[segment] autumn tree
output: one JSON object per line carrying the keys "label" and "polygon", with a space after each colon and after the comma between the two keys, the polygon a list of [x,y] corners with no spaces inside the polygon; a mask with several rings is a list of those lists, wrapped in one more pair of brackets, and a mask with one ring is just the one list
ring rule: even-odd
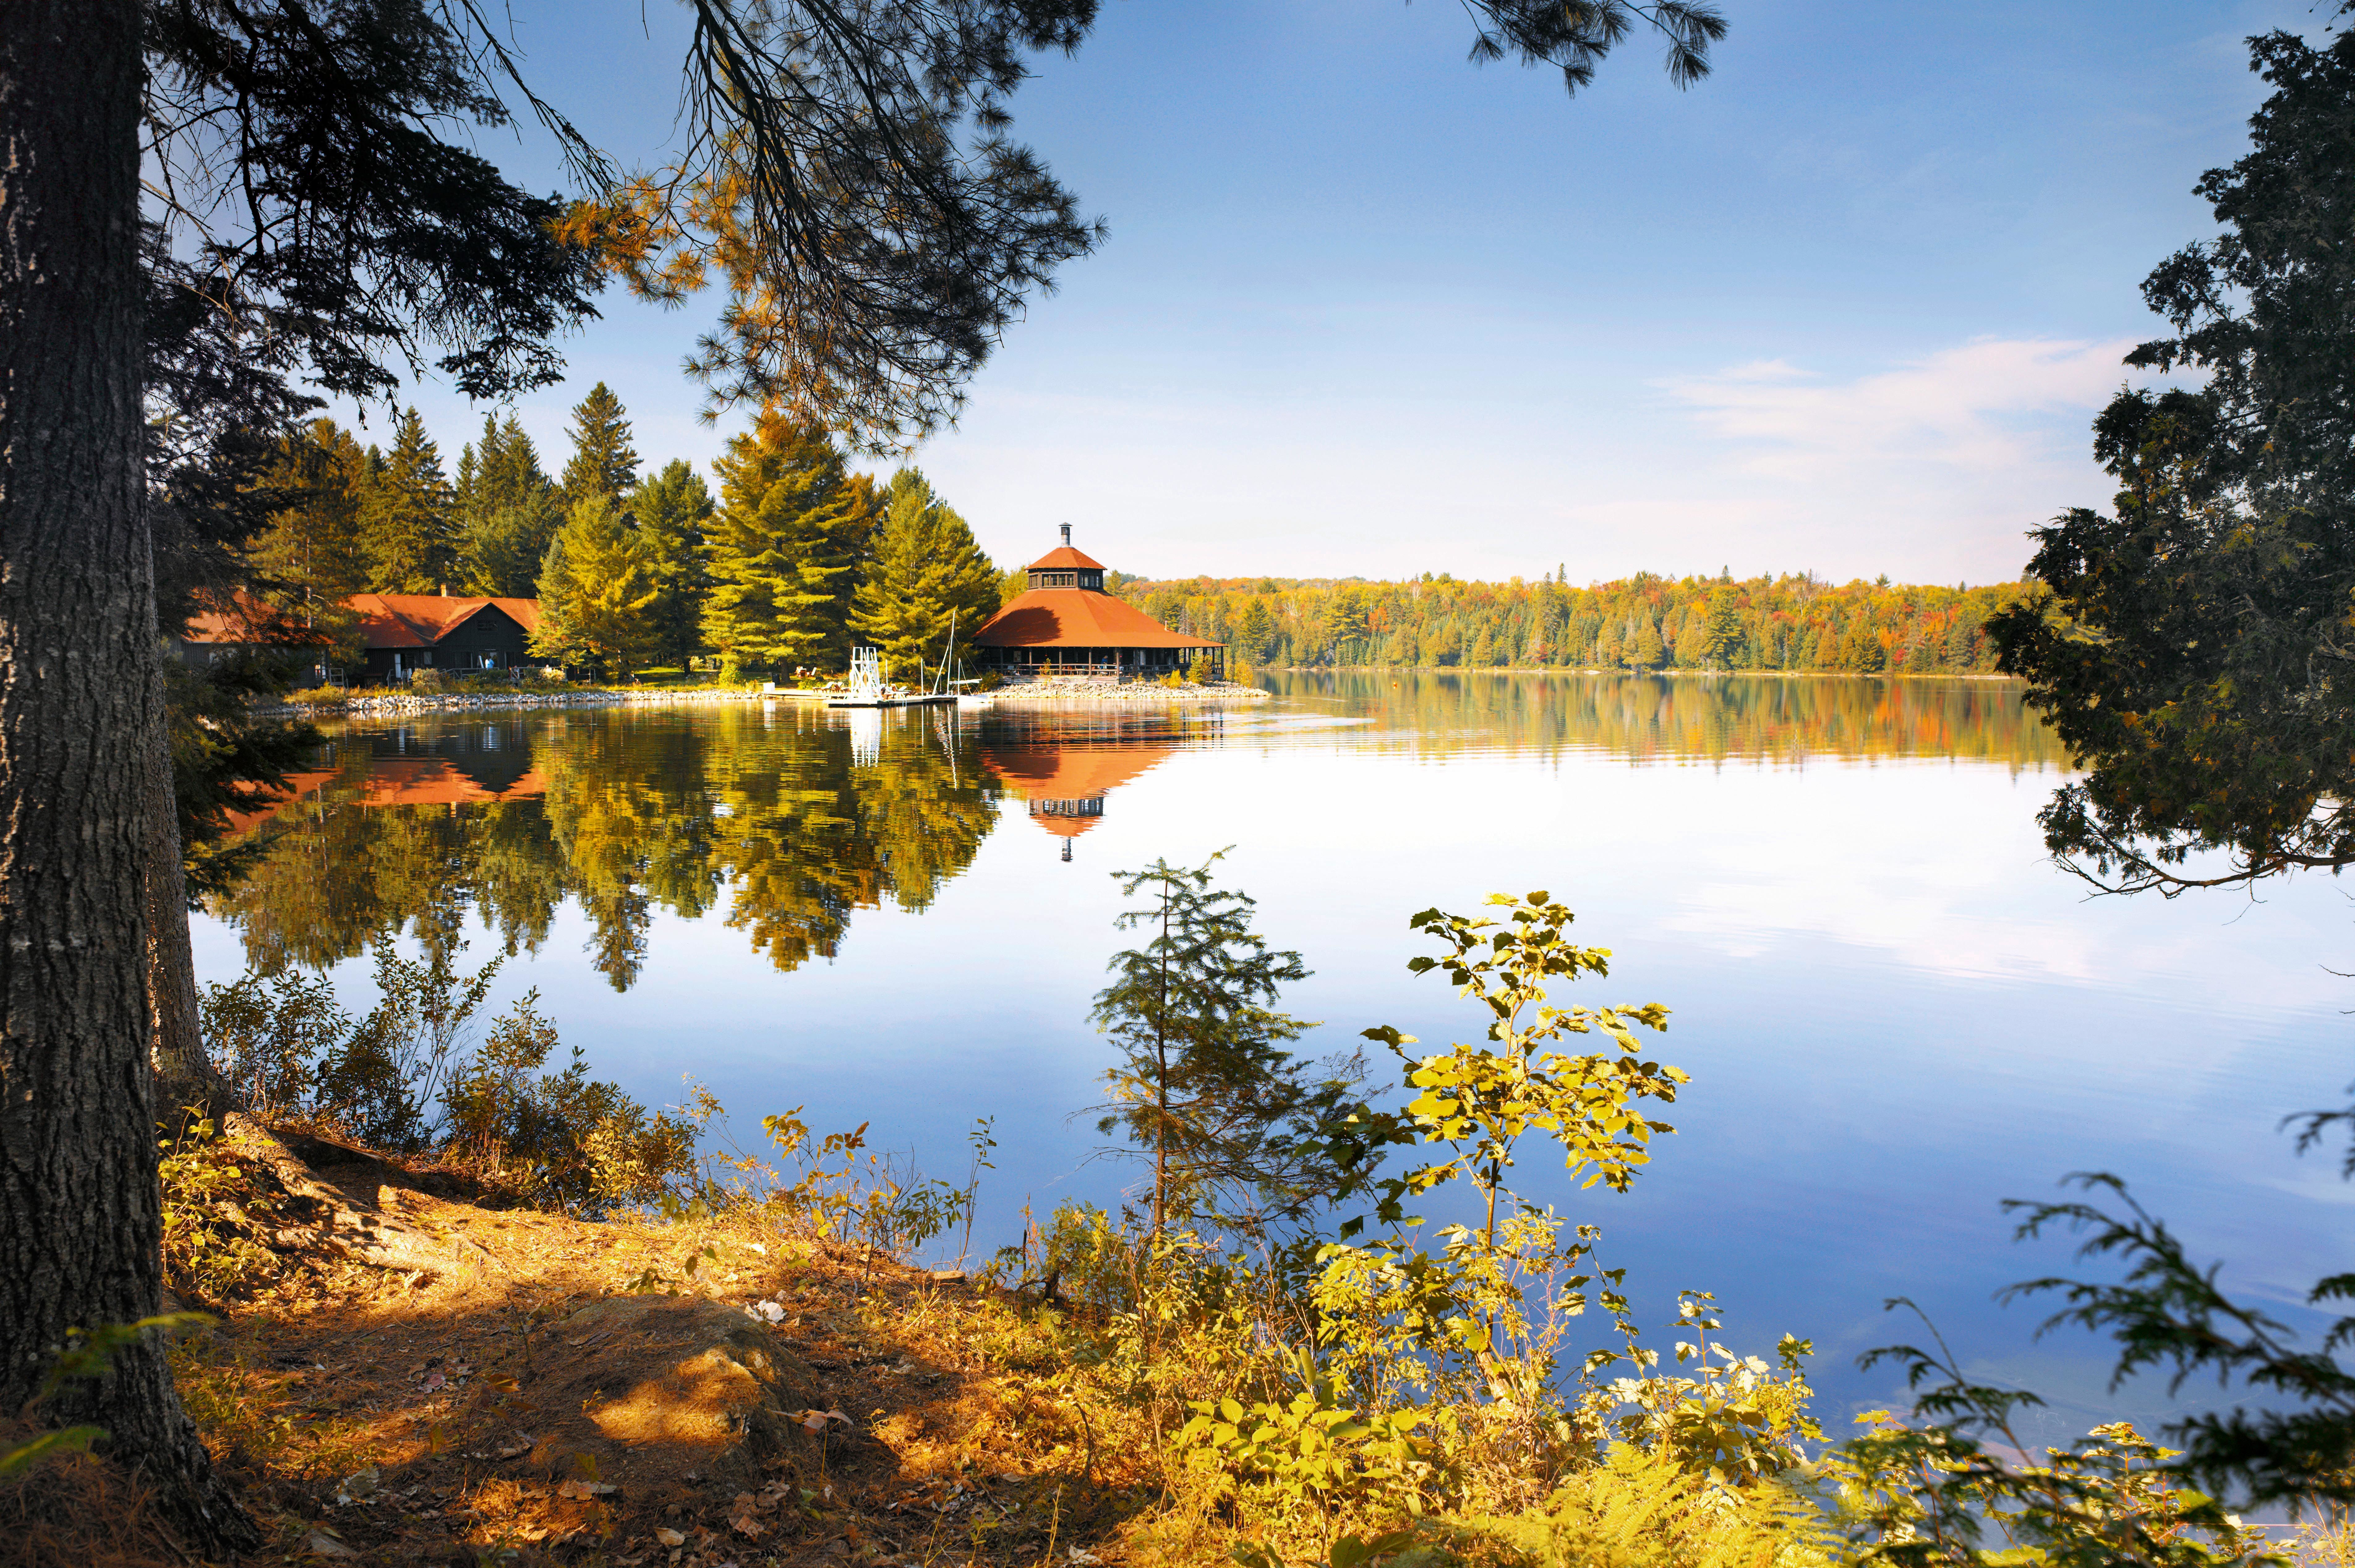
{"label": "autumn tree", "polygon": [[1257,663],[1267,658],[1273,650],[1275,628],[1264,600],[1254,595],[1245,609],[1235,637],[1235,650],[1244,663]]}
{"label": "autumn tree", "polygon": [[997,608],[998,573],[960,515],[940,500],[918,470],[904,467],[895,473],[882,493],[882,516],[874,532],[869,557],[854,595],[848,627],[854,633],[880,649],[885,658],[899,668],[938,665],[947,650],[952,630],[967,636]]}
{"label": "autumn tree", "polygon": [[530,641],[534,653],[570,663],[585,663],[610,673],[627,673],[655,643],[655,628],[650,611],[659,593],[655,570],[645,540],[610,497],[593,493],[575,503],[550,547],[538,581],[539,623]]}
{"label": "autumn tree", "polygon": [[1667,651],[1657,624],[1648,613],[1638,614],[1633,633],[1625,640],[1622,658],[1628,667],[1640,673],[1659,668],[1666,662]]}
{"label": "autumn tree", "polygon": [[704,639],[727,661],[758,667],[847,662],[847,609],[868,522],[865,495],[846,476],[841,455],[823,430],[764,411],[714,465],[721,482],[719,506],[710,524],[707,549],[711,584],[703,616]]}

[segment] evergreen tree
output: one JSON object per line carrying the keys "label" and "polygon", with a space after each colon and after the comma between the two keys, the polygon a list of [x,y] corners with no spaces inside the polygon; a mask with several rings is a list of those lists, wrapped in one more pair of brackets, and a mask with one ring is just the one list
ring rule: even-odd
{"label": "evergreen tree", "polygon": [[1352,645],[1368,635],[1368,620],[1364,594],[1352,585],[1337,588],[1325,605],[1321,629],[1325,639],[1331,647],[1334,662],[1359,662],[1362,652]]}
{"label": "evergreen tree", "polygon": [[825,430],[763,410],[751,431],[730,440],[728,453],[714,464],[721,482],[720,504],[709,529],[707,551],[711,584],[703,617],[705,641],[730,663],[766,666],[817,662],[847,664],[848,641],[846,620],[856,568],[869,523],[863,493],[846,479],[841,458]]}
{"label": "evergreen tree", "polygon": [[1236,651],[1243,662],[1252,665],[1264,661],[1272,649],[1275,633],[1275,626],[1264,599],[1254,596],[1243,614],[1235,640]]}
{"label": "evergreen tree", "polygon": [[1731,668],[1735,663],[1742,639],[1738,591],[1729,586],[1713,589],[1708,601],[1702,647],[1705,660],[1718,668]]}
{"label": "evergreen tree", "polygon": [[287,497],[291,503],[273,513],[249,551],[259,597],[337,639],[356,620],[344,601],[368,588],[370,566],[363,541],[361,509],[368,480],[368,456],[354,439],[329,418],[318,418],[282,444],[282,454],[262,482]]}
{"label": "evergreen tree", "polygon": [[370,589],[382,593],[431,594],[438,592],[450,583],[456,563],[454,499],[434,442],[427,435],[413,406],[405,411],[396,428],[392,451],[378,461],[373,448],[370,452],[374,479],[368,486],[361,513]]}
{"label": "evergreen tree", "polygon": [[1212,887],[1209,863],[1189,870],[1158,861],[1141,871],[1114,874],[1124,897],[1147,890],[1148,902],[1117,916],[1118,928],[1147,927],[1154,935],[1140,948],[1113,957],[1114,982],[1096,997],[1092,1017],[1121,1050],[1122,1062],[1105,1075],[1112,1095],[1099,1130],[1123,1129],[1153,1163],[1151,1233],[1158,1237],[1173,1218],[1200,1214],[1234,1221],[1247,1206],[1263,1218],[1295,1219],[1363,1180],[1364,1171],[1336,1168],[1320,1156],[1354,1107],[1348,1099],[1362,1075],[1355,1057],[1331,1063],[1323,1082],[1282,1045],[1298,1039],[1310,1025],[1274,1009],[1281,987],[1308,976],[1297,952],[1273,951],[1250,927],[1255,902],[1239,892]]}
{"label": "evergreen tree", "polygon": [[485,510],[544,500],[553,486],[538,462],[535,446],[512,412],[495,426],[487,418],[479,461],[477,496]]}
{"label": "evergreen tree", "polygon": [[710,580],[705,557],[706,532],[714,511],[714,503],[703,479],[684,461],[674,460],[659,472],[640,482],[626,502],[655,575],[658,593],[649,613],[655,655],[662,663],[681,665],[701,646],[700,623]]}
{"label": "evergreen tree", "polygon": [[1945,658],[1949,667],[1959,671],[1971,669],[1976,662],[1977,629],[1967,610],[1957,610],[1950,619],[1946,633]]}
{"label": "evergreen tree", "polygon": [[1640,673],[1658,668],[1666,661],[1667,652],[1657,628],[1648,614],[1638,617],[1634,634],[1626,644],[1624,658],[1629,667]]}
{"label": "evergreen tree", "polygon": [[884,493],[882,522],[874,534],[871,558],[854,595],[848,628],[879,648],[890,663],[900,668],[937,664],[945,655],[953,619],[957,637],[968,637],[997,607],[998,574],[959,514],[940,501],[918,470],[903,468],[895,472]]}
{"label": "evergreen tree", "polygon": [[533,444],[511,412],[503,422],[487,418],[479,448],[467,449],[474,458],[471,482],[461,482],[459,505],[461,578],[469,593],[496,597],[532,597],[550,544],[564,517],[553,486],[540,468]]}
{"label": "evergreen tree", "polygon": [[610,497],[592,495],[575,505],[552,546],[538,585],[539,625],[532,639],[533,652],[571,663],[588,663],[612,674],[623,674],[641,662],[654,641],[649,611],[657,595],[656,577],[642,539]]}
{"label": "evergreen tree", "polygon": [[631,428],[619,399],[602,380],[573,410],[570,432],[575,449],[560,477],[559,487],[566,514],[589,496],[602,494],[617,503],[634,485],[639,458],[631,444]]}

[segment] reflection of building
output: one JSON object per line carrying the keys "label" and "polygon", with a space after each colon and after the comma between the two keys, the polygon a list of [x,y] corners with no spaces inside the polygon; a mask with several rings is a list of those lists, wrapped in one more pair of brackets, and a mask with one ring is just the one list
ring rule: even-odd
{"label": "reflection of building", "polygon": [[365,775],[356,779],[349,768],[333,767],[288,774],[287,796],[259,810],[229,812],[232,834],[240,834],[272,818],[289,801],[324,797],[331,790],[358,789],[355,803],[368,807],[449,806],[541,798],[547,792],[549,779],[533,767],[528,741],[517,726],[484,725],[452,728],[414,743],[407,730],[366,737],[368,752]]}
{"label": "reflection of building", "polygon": [[1044,675],[1084,673],[1126,677],[1160,675],[1207,656],[1214,672],[1223,672],[1223,644],[1175,632],[1135,607],[1103,591],[1104,567],[1070,546],[1070,524],[1062,525],[1063,545],[1028,567],[1028,589],[984,623],[971,640],[978,663]]}
{"label": "reflection of building", "polygon": [[981,759],[1003,780],[1007,788],[1026,800],[1031,818],[1050,832],[1064,840],[1062,859],[1071,859],[1071,841],[1088,831],[1103,814],[1105,794],[1154,767],[1176,748],[1171,745],[1111,739],[1097,743],[1064,742],[1043,736],[981,744]]}

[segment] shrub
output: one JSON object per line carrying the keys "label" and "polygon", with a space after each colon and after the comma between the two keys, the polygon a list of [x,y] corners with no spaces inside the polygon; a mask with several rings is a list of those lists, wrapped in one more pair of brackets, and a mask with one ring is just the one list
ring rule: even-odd
{"label": "shrub", "polygon": [[445,688],[442,672],[429,667],[416,670],[409,676],[409,684],[411,691],[421,694],[439,694]]}
{"label": "shrub", "polygon": [[1579,1471],[1539,1509],[1510,1517],[1468,1517],[1459,1521],[1468,1534],[1503,1542],[1537,1568],[1582,1568],[1604,1563],[1614,1568],[1812,1568],[1835,1563],[1833,1531],[1812,1500],[1777,1483],[1742,1491],[1723,1488],[1665,1453],[1625,1444],[1598,1464]]}
{"label": "shrub", "polygon": [[651,1202],[660,1197],[668,1180],[693,1171],[693,1129],[682,1122],[648,1113],[610,1083],[591,1082],[580,1046],[561,1074],[537,1074],[559,1044],[556,1028],[538,1013],[536,989],[496,1022],[476,1051],[453,1074],[443,1097],[450,1149],[496,1178],[509,1177],[527,1197],[570,1211],[600,1213],[616,1205]]}
{"label": "shrub", "polygon": [[163,1140],[160,1173],[163,1205],[163,1257],[166,1283],[182,1297],[218,1301],[272,1277],[280,1270],[277,1255],[257,1239],[256,1228],[272,1213],[273,1202],[245,1163],[235,1157],[209,1118],[191,1120],[177,1136]]}
{"label": "shrub", "polygon": [[282,1119],[307,1107],[314,1085],[314,1066],[348,1034],[353,1021],[337,1006],[331,982],[290,969],[272,978],[251,971],[232,985],[211,985],[202,1003],[203,1031],[217,1065],[255,1114]]}
{"label": "shrub", "polygon": [[357,1023],[339,1008],[328,980],[290,973],[209,987],[202,1001],[205,1035],[215,1061],[260,1113],[281,1120],[304,1118],[331,1126],[373,1148],[409,1156],[440,1150],[532,1201],[587,1213],[657,1201],[668,1183],[693,1176],[695,1131],[688,1124],[648,1112],[613,1084],[592,1081],[578,1047],[560,1074],[539,1073],[559,1044],[555,1025],[538,1013],[536,990],[492,1022],[484,1039],[468,1051],[467,1039],[501,964],[496,959],[470,977],[455,971],[446,952],[412,961],[401,959],[387,940],[377,948],[374,979],[381,1000]]}

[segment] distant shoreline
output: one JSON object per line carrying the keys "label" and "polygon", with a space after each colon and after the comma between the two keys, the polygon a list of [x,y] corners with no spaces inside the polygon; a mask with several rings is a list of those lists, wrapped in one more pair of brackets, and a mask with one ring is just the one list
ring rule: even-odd
{"label": "distant shoreline", "polygon": [[1285,666],[1250,666],[1273,673],[1444,673],[1461,675],[1598,675],[1702,678],[1742,676],[1817,679],[1952,680],[2013,682],[2019,678],[1993,672],[1925,672],[1883,671],[1874,672],[1744,669],[1724,670],[1666,669],[1641,671],[1592,667],[1498,667],[1362,665]]}

